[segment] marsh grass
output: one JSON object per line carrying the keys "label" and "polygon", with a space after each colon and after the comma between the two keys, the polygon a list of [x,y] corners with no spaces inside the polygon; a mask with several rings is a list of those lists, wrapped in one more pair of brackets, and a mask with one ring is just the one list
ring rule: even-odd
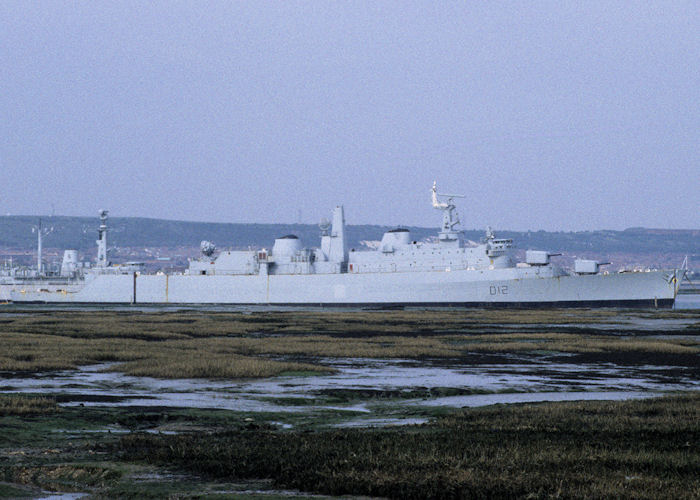
{"label": "marsh grass", "polygon": [[205,348],[202,352],[194,352],[183,356],[178,352],[167,352],[157,351],[150,356],[114,366],[111,370],[125,373],[134,376],[145,376],[163,378],[234,378],[269,377],[296,372],[329,373],[332,369],[307,363],[284,362],[235,354],[227,355],[211,352]]}
{"label": "marsh grass", "polygon": [[452,337],[447,340],[453,343],[467,342],[466,347],[471,350],[476,351],[505,352],[543,350],[570,353],[605,352],[649,352],[679,354],[699,354],[700,350],[695,342],[682,339],[666,339],[635,337],[617,337],[585,335],[581,334],[535,333],[531,334],[512,334],[472,335],[465,337]]}
{"label": "marsh grass", "polygon": [[700,492],[700,477],[697,473],[700,460],[700,394],[696,394],[628,402],[580,402],[488,407],[465,410],[426,425],[399,428],[326,430],[312,432],[280,431],[263,428],[220,433],[171,436],[132,435],[122,438],[119,449],[127,459],[156,464],[178,465],[188,471],[226,479],[272,479],[276,486],[336,495],[367,495],[394,498],[536,498],[557,497],[598,498],[696,498]]}
{"label": "marsh grass", "polygon": [[636,352],[699,355],[700,349],[693,341],[678,339],[666,339],[635,337],[627,338],[575,334],[533,333],[529,334],[454,335],[421,337],[403,336],[343,337],[339,338],[326,335],[294,335],[275,337],[251,338],[242,337],[211,340],[211,345],[218,344],[221,352],[242,353],[252,355],[266,354],[331,357],[372,358],[406,358],[413,359],[429,357],[442,358],[458,358],[466,353],[479,352],[500,353],[546,351],[568,353],[614,352]]}
{"label": "marsh grass", "polygon": [[[55,414],[1,417],[0,480],[15,484],[4,489],[14,498],[20,484],[45,490],[89,492],[94,498],[188,498],[227,490],[227,498],[239,491],[260,489],[262,498],[275,498],[275,490],[284,489],[339,495],[399,498],[697,498],[700,488],[697,466],[700,461],[700,393],[625,402],[573,402],[494,406],[437,413],[432,423],[416,426],[361,429],[329,429],[334,415],[313,416],[313,423],[301,425],[310,417],[302,411],[283,415],[242,413],[219,410],[122,407],[65,407]],[[85,433],[88,429],[116,428],[132,430],[133,434]],[[292,421],[296,427],[286,431],[269,422]],[[393,394],[361,394],[361,398],[394,398]],[[177,431],[177,435],[151,434],[164,429]],[[148,483],[134,478],[134,474],[151,477]],[[356,394],[336,394],[352,400]]]}
{"label": "marsh grass", "polygon": [[57,405],[55,399],[46,397],[30,396],[18,394],[0,394],[0,417],[13,416],[22,416],[41,415],[54,413],[61,410]]}
{"label": "marsh grass", "polygon": [[[311,311],[243,313],[195,312],[129,313],[102,311],[78,312],[38,312],[2,317],[0,323],[0,372],[41,372],[75,368],[84,365],[106,362],[122,363],[112,368],[136,376],[175,377],[214,378],[265,377],[287,372],[320,372],[333,370],[319,365],[318,358],[459,358],[472,353],[651,353],[691,357],[700,353],[700,345],[695,338],[648,338],[640,336],[618,336],[607,333],[561,333],[553,326],[541,332],[503,332],[502,323],[526,324],[612,321],[616,312],[607,310],[527,311],[431,311]],[[495,333],[483,334],[483,329],[491,327]],[[280,360],[271,357],[294,358]]]}
{"label": "marsh grass", "polygon": [[115,482],[120,476],[120,472],[111,467],[106,467],[99,464],[53,464],[49,465],[16,467],[10,470],[8,479],[15,483],[36,485],[49,490],[58,491],[81,491],[87,487],[96,488],[102,488]]}
{"label": "marsh grass", "polygon": [[23,488],[19,488],[6,484],[0,483],[0,498],[12,498],[16,499],[25,498],[30,498],[34,492]]}
{"label": "marsh grass", "polygon": [[151,342],[131,339],[78,339],[55,336],[15,334],[0,335],[0,371],[11,372],[35,372],[73,369],[85,365],[108,362],[117,362],[109,369],[131,375],[167,378],[225,378],[268,377],[291,371],[318,372],[332,372],[332,368],[306,363],[288,362],[237,354],[233,349],[222,351],[220,344],[213,339],[194,341]]}
{"label": "marsh grass", "polygon": [[116,337],[154,340],[204,336],[241,335],[263,332],[268,334],[281,333],[304,333],[308,332],[370,334],[415,332],[425,330],[434,332],[471,329],[492,324],[542,324],[571,323],[592,324],[614,320],[619,312],[610,310],[504,310],[406,310],[406,311],[275,311],[248,314],[244,313],[195,311],[146,313],[137,311],[121,312],[110,311],[68,312],[62,311],[30,312],[0,319],[1,331],[68,336],[77,338]]}

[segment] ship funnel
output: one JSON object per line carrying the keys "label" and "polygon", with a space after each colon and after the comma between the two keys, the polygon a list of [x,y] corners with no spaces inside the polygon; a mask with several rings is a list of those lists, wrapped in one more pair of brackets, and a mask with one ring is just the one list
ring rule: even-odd
{"label": "ship funnel", "polygon": [[291,258],[296,253],[302,250],[302,243],[296,235],[290,234],[285,236],[275,239],[272,250],[272,254],[276,259],[286,257]]}
{"label": "ship funnel", "polygon": [[65,250],[63,257],[60,271],[60,275],[64,277],[70,277],[77,271],[79,263],[78,262],[78,254],[77,250]]}
{"label": "ship funnel", "polygon": [[347,262],[348,258],[347,241],[346,242],[345,228],[344,211],[343,206],[337,206],[333,211],[332,225],[330,243],[329,256],[329,261],[342,263]]}
{"label": "ship funnel", "polygon": [[406,246],[411,244],[410,230],[403,228],[397,228],[386,232],[385,232],[380,243],[381,252],[388,253],[392,252],[401,247]]}

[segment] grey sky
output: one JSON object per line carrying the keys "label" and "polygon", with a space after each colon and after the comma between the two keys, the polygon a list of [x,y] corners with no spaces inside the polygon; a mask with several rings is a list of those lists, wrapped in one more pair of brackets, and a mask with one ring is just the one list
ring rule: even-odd
{"label": "grey sky", "polygon": [[429,189],[435,178],[441,190],[466,194],[459,206],[464,226],[535,230],[645,227],[700,228],[700,2],[635,2],[194,2],[35,2],[3,0],[0,9],[0,214],[50,214],[95,215],[98,208],[109,208],[114,215],[231,222],[295,222],[300,209],[304,222],[315,222],[337,204],[345,204],[347,223],[438,225],[440,215],[429,207]]}

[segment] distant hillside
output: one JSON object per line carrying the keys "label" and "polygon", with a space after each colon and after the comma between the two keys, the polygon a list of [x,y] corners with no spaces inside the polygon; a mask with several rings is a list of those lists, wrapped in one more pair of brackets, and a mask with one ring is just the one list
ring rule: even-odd
{"label": "distant hillside", "polygon": [[[317,246],[319,241],[319,230],[316,225],[302,224],[249,224],[192,222],[139,218],[116,218],[110,218],[110,246],[129,247],[195,247],[204,239],[212,241],[219,247],[245,248],[249,246],[271,246],[275,237],[292,233],[298,235],[307,246]],[[686,253],[690,255],[700,255],[700,229],[688,230],[673,230],[633,228],[622,231],[549,232],[543,231],[530,232],[496,231],[498,237],[514,239],[518,248],[524,249],[528,248],[572,252]],[[54,231],[43,240],[46,248],[72,248],[87,252],[94,249],[98,223],[94,217],[74,217],[58,216],[43,218],[43,225],[53,227]],[[0,247],[33,250],[36,245],[36,238],[30,227],[37,224],[39,218],[27,216],[0,216]],[[362,240],[378,240],[388,227],[373,225],[352,225],[347,227],[350,247],[360,248]],[[421,240],[435,235],[437,230],[432,228],[409,227],[415,240]],[[483,230],[468,230],[464,232],[466,239],[477,241],[484,235]]]}

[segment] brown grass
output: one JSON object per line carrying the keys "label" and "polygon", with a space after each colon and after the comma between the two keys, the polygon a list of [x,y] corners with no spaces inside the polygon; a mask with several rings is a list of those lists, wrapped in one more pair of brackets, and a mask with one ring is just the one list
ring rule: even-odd
{"label": "brown grass", "polygon": [[[480,333],[489,328],[501,330],[497,325],[506,322],[534,324],[556,320],[566,324],[576,321],[610,321],[613,311],[478,311],[461,311],[263,312],[255,314],[203,312],[125,313],[117,312],[42,312],[0,317],[0,371],[45,371],[75,368],[82,365],[111,361],[123,363],[116,368],[130,374],[163,377],[181,377],[230,378],[270,376],[288,371],[323,371],[328,369],[308,360],[319,357],[388,358],[460,357],[473,352],[528,352],[599,353],[614,352],[692,355],[700,353],[700,347],[695,339],[628,337],[594,333],[576,334],[553,331],[516,333]],[[272,360],[270,356],[303,357],[305,363]]]}
{"label": "brown grass", "polygon": [[305,363],[284,362],[235,354],[227,355],[212,352],[206,348],[199,352],[184,353],[176,349],[169,352],[157,352],[146,358],[142,358],[115,366],[113,370],[136,376],[146,376],[164,378],[247,378],[271,377],[287,372],[308,372],[327,373],[333,370],[321,366]]}
{"label": "brown grass", "polygon": [[240,355],[232,351],[228,353],[221,350],[216,338],[184,341],[149,341],[129,339],[110,339],[106,338],[86,339],[67,338],[54,335],[9,333],[0,335],[0,371],[26,371],[35,372],[74,369],[79,366],[105,362],[123,362],[113,368],[131,375],[170,378],[222,378],[267,377],[290,371],[328,372],[333,370],[309,363],[293,363]]}
{"label": "brown grass", "polygon": [[46,414],[57,412],[61,409],[57,405],[55,400],[51,398],[24,395],[20,394],[0,394],[0,417],[9,416],[24,416]]}
{"label": "brown grass", "polygon": [[34,312],[0,319],[0,327],[5,331],[67,335],[76,338],[101,336],[130,338],[169,339],[205,336],[242,335],[259,332],[271,333],[346,332],[375,334],[379,332],[400,333],[428,331],[463,330],[493,324],[530,324],[569,323],[592,324],[614,320],[616,312],[607,310],[563,310],[541,311],[517,310],[506,311],[488,310],[434,310],[420,311],[409,310],[405,311],[274,311],[249,314],[243,313],[219,313],[199,311],[150,313],[101,311],[79,312]]}

